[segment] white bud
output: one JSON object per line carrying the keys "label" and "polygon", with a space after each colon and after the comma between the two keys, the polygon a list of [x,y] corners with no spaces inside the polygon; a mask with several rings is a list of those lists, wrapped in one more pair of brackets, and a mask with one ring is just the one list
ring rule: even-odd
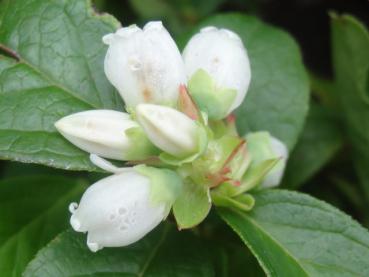
{"label": "white bud", "polygon": [[120,160],[134,160],[146,158],[156,153],[155,148],[147,138],[140,126],[136,122],[131,119],[129,114],[111,110],[91,110],[77,113],[64,117],[55,123],[55,126],[62,135],[72,143],[83,150],[103,157]]}
{"label": "white bud", "polygon": [[117,89],[128,107],[134,107],[140,103],[150,103],[163,104],[173,106],[177,103],[179,92],[179,86],[186,83],[186,79],[183,61],[179,51],[175,43],[168,32],[163,26],[161,22],[149,22],[141,29],[135,25],[117,30],[115,34],[109,34],[103,37],[103,43],[110,45],[105,58],[104,67],[106,76]]}
{"label": "white bud", "polygon": [[83,195],[79,205],[72,203],[69,208],[72,213],[70,222],[74,230],[81,232],[88,232],[87,244],[90,249],[95,252],[104,247],[116,247],[129,245],[139,240],[158,225],[161,221],[165,219],[179,192],[181,182],[178,176],[172,171],[152,168],[143,166],[129,169],[121,173],[107,177],[90,186]]}
{"label": "white bud", "polygon": [[[235,90],[236,94],[226,101],[219,100],[217,103],[227,105],[224,114],[208,115],[215,118],[224,117],[238,107],[243,101],[246,95],[249,86],[251,75],[249,60],[246,50],[241,40],[238,35],[231,31],[226,29],[218,29],[214,27],[206,27],[190,39],[185,48],[182,55],[184,60],[186,72],[189,79],[200,70],[204,70],[212,78],[215,83],[216,88],[213,92],[212,97],[226,98],[225,96],[215,95],[213,94],[219,94],[219,88],[231,90]],[[205,100],[200,105],[210,110],[213,108],[205,106],[211,102]],[[195,100],[203,98],[201,95],[194,95]],[[204,88],[195,89],[197,94]]]}
{"label": "white bud", "polygon": [[199,147],[199,127],[194,121],[184,114],[172,108],[153,104],[141,104],[136,107],[136,113],[137,119],[153,144],[164,151],[176,157],[185,157],[195,153]]}
{"label": "white bud", "polygon": [[264,188],[278,186],[280,183],[282,179],[285,170],[286,164],[288,157],[288,150],[285,144],[276,138],[272,136],[271,137],[271,146],[275,156],[280,158],[280,160],[276,166],[274,170],[273,168],[265,177],[262,183],[262,187],[266,187]]}
{"label": "white bud", "polygon": [[282,179],[286,165],[288,157],[288,150],[285,144],[278,139],[272,136],[267,132],[254,132],[256,133],[251,133],[246,136],[249,151],[251,155],[251,159],[252,163],[256,164],[269,159],[273,159],[278,158],[280,159],[271,171],[267,173],[262,182],[261,186],[265,188],[278,186]]}

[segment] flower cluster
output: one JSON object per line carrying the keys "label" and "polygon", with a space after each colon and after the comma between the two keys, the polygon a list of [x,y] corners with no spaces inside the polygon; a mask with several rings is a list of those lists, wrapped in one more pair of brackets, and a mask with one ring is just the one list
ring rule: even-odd
{"label": "flower cluster", "polygon": [[[187,186],[201,187],[207,196],[206,201],[218,206],[232,207],[247,211],[255,204],[251,194],[246,193],[252,189],[275,186],[279,184],[283,173],[288,153],[284,144],[266,132],[250,133],[241,138],[236,131],[234,115],[230,114],[243,102],[249,87],[251,76],[249,60],[246,50],[239,36],[230,30],[206,27],[192,37],[181,55],[175,43],[161,22],[149,22],[141,29],[135,25],[120,29],[103,37],[103,42],[108,45],[104,66],[106,75],[124,100],[127,112],[108,110],[94,110],[81,112],[64,117],[55,123],[56,128],[69,141],[90,154],[91,162],[112,174],[89,187],[78,204],[73,202],[70,206],[72,227],[78,232],[88,232],[87,245],[93,252],[105,247],[125,246],[135,242],[144,236],[166,218],[174,204],[180,212],[173,214],[178,222],[188,215],[188,209],[176,200],[182,198]],[[128,161],[131,167],[118,168],[104,158],[117,160]],[[206,216],[206,211],[193,225],[199,224]],[[197,189],[189,192],[196,195]],[[198,207],[192,206],[190,213]]]}

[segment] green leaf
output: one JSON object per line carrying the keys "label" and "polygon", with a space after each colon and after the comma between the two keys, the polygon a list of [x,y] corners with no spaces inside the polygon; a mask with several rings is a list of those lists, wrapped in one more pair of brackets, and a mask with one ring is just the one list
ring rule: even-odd
{"label": "green leaf", "polygon": [[195,183],[190,180],[185,180],[183,185],[182,192],[176,200],[173,206],[173,211],[177,224],[180,229],[190,228],[195,226],[202,222],[208,214],[210,210],[211,206],[211,202],[209,192],[209,188]]}
{"label": "green leaf", "polygon": [[168,224],[162,224],[142,240],[132,245],[121,248],[108,248],[95,253],[90,252],[87,248],[85,235],[70,231],[64,233],[59,236],[46,247],[39,252],[34,260],[30,263],[25,272],[24,277],[28,277],[35,276],[39,277],[100,276],[148,276],[152,277],[156,276],[160,277],[199,276],[214,276],[214,272],[209,253],[202,243],[192,235],[186,232],[179,232],[174,228]]}
{"label": "green leaf", "polygon": [[342,147],[343,141],[342,135],[338,125],[338,120],[332,113],[325,108],[316,104],[311,106],[304,129],[295,148],[289,157],[284,178],[282,182],[286,187],[295,189],[299,187],[311,177],[315,174],[334,157],[338,150]]}
{"label": "green leaf", "polygon": [[362,184],[366,193],[367,199],[369,199],[369,171],[368,173],[369,164],[369,89],[368,83],[369,77],[369,33],[362,24],[352,17],[347,15],[340,16],[333,14],[331,16],[333,54],[336,88],[346,127],[348,134],[354,149],[354,162],[358,172]]}
{"label": "green leaf", "polygon": [[186,30],[201,18],[211,13],[221,4],[226,0],[209,0],[205,1],[191,0],[173,0],[169,1],[157,0],[129,0],[130,4],[135,11],[141,18],[142,21],[153,20],[158,20],[158,18],[164,21],[165,25],[169,28],[171,32],[180,33]]}
{"label": "green leaf", "polygon": [[[238,14],[216,15],[201,23],[190,35],[196,32],[202,27],[210,25],[231,29],[239,35],[247,49],[251,65],[251,84],[245,100],[237,112],[238,119],[237,124],[241,134],[253,131],[266,130],[276,137],[285,142],[289,149],[293,147],[303,126],[304,120],[308,110],[309,88],[307,75],[302,62],[298,46],[292,38],[285,32],[262,22],[255,17]],[[189,40],[190,36],[185,36],[180,41],[182,46]]]}
{"label": "green leaf", "polygon": [[301,193],[279,190],[262,190],[254,194],[256,205],[249,213],[224,209],[218,210],[221,216],[242,239],[256,257],[268,276],[369,276],[369,232],[348,216],[328,204]]}
{"label": "green leaf", "polygon": [[24,177],[9,179],[0,182],[0,271],[2,276],[20,276],[28,262],[32,259],[36,252],[51,240],[56,235],[67,228],[68,224],[68,207],[69,203],[77,200],[86,187],[68,179],[61,177],[35,177]]}
{"label": "green leaf", "polygon": [[0,47],[13,58],[0,56],[0,113],[5,116],[0,117],[0,158],[32,163],[39,163],[57,168],[80,170],[92,170],[96,168],[89,162],[88,154],[78,149],[58,134],[53,124],[62,117],[72,113],[84,110],[104,108],[115,109],[122,109],[122,101],[107,80],[103,71],[103,61],[106,49],[101,40],[104,34],[114,31],[118,26],[117,20],[109,16],[97,16],[92,10],[88,0],[74,1],[62,0],[58,1],[28,0],[3,0],[0,5]]}

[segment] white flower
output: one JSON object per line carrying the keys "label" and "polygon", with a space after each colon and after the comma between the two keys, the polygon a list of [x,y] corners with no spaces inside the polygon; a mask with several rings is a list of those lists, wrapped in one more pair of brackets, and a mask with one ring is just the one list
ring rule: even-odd
{"label": "white flower", "polygon": [[251,155],[251,160],[253,164],[257,164],[263,161],[270,159],[274,159],[278,158],[280,159],[270,172],[267,173],[262,182],[261,187],[267,188],[272,187],[278,186],[282,179],[286,165],[288,157],[288,150],[285,144],[276,138],[272,136],[267,132],[255,132],[247,134],[246,138],[248,150]]}
{"label": "white flower", "polygon": [[139,240],[158,225],[161,221],[165,219],[178,194],[178,180],[175,173],[165,170],[150,168],[144,166],[141,168],[131,168],[124,171],[101,180],[89,187],[83,195],[79,205],[72,203],[69,208],[72,213],[70,222],[74,230],[81,232],[88,232],[87,241],[87,245],[94,253],[104,247],[116,247],[129,245]]}
{"label": "white flower", "polygon": [[[226,29],[218,29],[214,27],[206,27],[190,39],[185,48],[182,55],[184,60],[186,72],[189,79],[189,90],[201,108],[209,113],[209,118],[218,119],[224,118],[242,103],[246,95],[249,86],[251,75],[249,60],[246,50],[241,40],[238,35],[231,31]],[[214,83],[204,87],[204,77],[197,76],[197,74],[206,72]],[[213,107],[216,103],[219,107]],[[198,83],[194,79],[199,79]]]}
{"label": "white flower", "polygon": [[136,122],[131,119],[129,114],[111,110],[91,110],[77,113],[64,117],[55,123],[55,126],[63,136],[75,145],[85,151],[108,158],[120,160],[132,160],[143,159],[155,154],[156,149],[147,138],[140,126]]}
{"label": "white flower", "polygon": [[153,144],[164,151],[176,157],[185,157],[195,153],[199,148],[199,126],[190,118],[184,114],[172,108],[153,104],[141,104],[136,107],[136,116],[138,121]]}
{"label": "white flower", "polygon": [[103,42],[109,46],[105,59],[104,65],[106,76],[117,89],[123,98],[127,106],[132,108],[141,103],[153,103],[174,106],[177,102],[179,91],[179,86],[186,83],[184,65],[179,51],[175,43],[161,22],[149,22],[141,29],[135,25],[119,29],[113,34],[109,34],[103,37]]}

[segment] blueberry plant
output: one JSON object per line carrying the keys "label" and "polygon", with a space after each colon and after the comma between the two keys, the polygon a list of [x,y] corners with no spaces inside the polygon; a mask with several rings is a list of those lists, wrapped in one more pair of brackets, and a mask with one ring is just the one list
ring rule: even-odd
{"label": "blueberry plant", "polygon": [[[362,225],[332,205],[305,193],[294,191],[337,154],[342,145],[342,136],[325,112],[311,101],[311,86],[320,82],[307,74],[297,43],[288,33],[265,23],[257,17],[241,13],[218,14],[181,29],[175,16],[168,23],[177,35],[171,35],[161,20],[147,20],[130,25],[121,24],[113,15],[96,12],[89,0],[2,0],[0,4],[0,159],[13,161],[0,181],[0,276],[302,276],[369,276],[369,233]],[[369,159],[368,111],[369,33],[355,17],[331,12],[332,49],[335,78],[329,85],[318,84],[332,109],[339,109],[352,151],[352,162],[363,189],[363,195],[354,195],[349,185],[340,180],[346,198],[355,198],[365,210],[363,199],[369,199],[368,171]],[[145,1],[131,1],[131,5],[141,12],[154,7]],[[181,5],[163,5],[161,9],[177,9]],[[211,0],[206,7],[217,4]]]}

